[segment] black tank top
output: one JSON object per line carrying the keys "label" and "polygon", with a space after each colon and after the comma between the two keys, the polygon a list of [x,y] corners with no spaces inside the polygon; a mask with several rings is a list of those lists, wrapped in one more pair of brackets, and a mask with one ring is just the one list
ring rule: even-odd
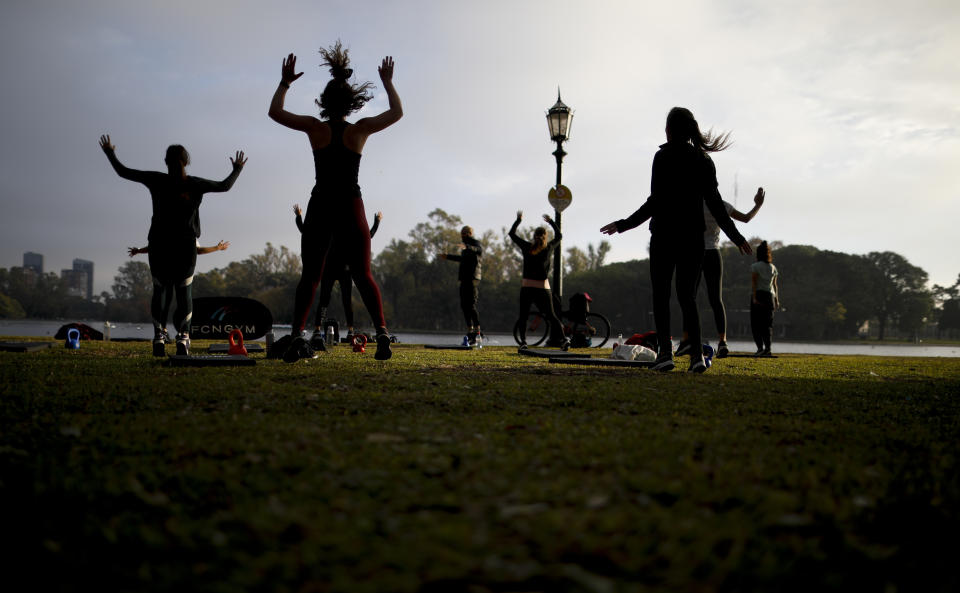
{"label": "black tank top", "polygon": [[337,198],[356,197],[360,195],[360,188],[358,182],[358,174],[361,155],[348,149],[343,142],[343,135],[348,123],[344,121],[327,121],[331,131],[330,143],[325,147],[313,151],[316,177],[316,183],[312,195],[325,195],[331,198]]}

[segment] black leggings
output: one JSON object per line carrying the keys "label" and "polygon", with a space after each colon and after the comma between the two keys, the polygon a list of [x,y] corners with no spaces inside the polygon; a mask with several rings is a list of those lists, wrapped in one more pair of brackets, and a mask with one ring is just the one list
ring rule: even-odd
{"label": "black leggings", "polygon": [[[381,293],[372,275],[370,265],[370,234],[362,199],[358,196],[350,198],[341,198],[337,204],[328,207],[319,196],[313,196],[308,207],[308,217],[301,239],[302,274],[296,290],[292,330],[297,336],[303,329],[318,285],[322,277],[327,256],[335,242],[349,268],[352,280],[357,286],[364,304],[372,318],[375,328],[379,331],[385,327]],[[312,224],[321,217],[310,218],[309,213],[318,209],[328,214],[322,224]]]}
{"label": "black leggings", "polygon": [[770,291],[756,290],[756,299],[758,303],[751,302],[750,312],[751,320],[751,327],[754,340],[758,350],[768,350],[771,348],[772,326],[774,314],[773,297]]}
{"label": "black leggings", "polygon": [[522,287],[520,295],[519,318],[521,341],[526,342],[526,321],[532,304],[537,306],[539,312],[550,322],[550,342],[556,342],[562,340],[563,332],[560,320],[554,310],[551,290],[547,289],[530,287]]}
{"label": "black leggings", "polygon": [[465,281],[461,281],[459,288],[460,305],[463,313],[466,324],[469,328],[479,328],[480,324],[477,305],[478,297],[478,288],[475,282]]}
{"label": "black leggings", "polygon": [[701,333],[696,301],[696,293],[703,259],[702,234],[696,238],[692,237],[679,241],[674,237],[661,237],[654,235],[651,240],[650,255],[650,269],[655,323],[660,353],[672,352],[670,313],[671,281],[676,270],[676,290],[683,317],[683,325],[687,330],[690,343],[696,345],[701,344]]}
{"label": "black leggings", "polygon": [[326,310],[330,303],[332,291],[334,283],[338,283],[340,287],[341,298],[346,322],[348,328],[354,328],[354,314],[352,304],[352,280],[349,268],[344,262],[340,252],[334,247],[328,255],[319,287],[319,298],[315,321],[315,327],[322,327]]}
{"label": "black leggings", "polygon": [[722,335],[726,334],[726,320],[725,309],[722,298],[723,259],[719,249],[705,249],[702,266],[702,275],[706,288],[709,303],[712,309],[718,334]]}
{"label": "black leggings", "polygon": [[171,242],[150,242],[149,247],[149,261],[154,287],[151,303],[151,314],[153,318],[155,329],[162,330],[166,328],[169,311],[175,295],[176,307],[173,317],[173,322],[179,334],[189,334],[192,318],[192,284],[196,261],[196,239]]}

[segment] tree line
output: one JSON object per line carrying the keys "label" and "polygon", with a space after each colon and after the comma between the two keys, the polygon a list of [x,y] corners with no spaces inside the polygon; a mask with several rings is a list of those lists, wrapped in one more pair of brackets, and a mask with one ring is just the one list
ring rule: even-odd
{"label": "tree line", "polygon": [[[783,337],[799,339],[844,339],[858,336],[916,338],[933,322],[940,338],[960,338],[960,277],[952,286],[927,288],[928,274],[895,252],[879,252],[856,255],[770,241],[780,276],[782,310],[774,322]],[[402,239],[392,239],[371,262],[381,290],[389,328],[460,331],[464,326],[457,295],[457,264],[438,257],[439,253],[457,253],[463,219],[437,208]],[[37,275],[21,268],[0,269],[0,318],[45,318],[108,319],[112,321],[149,321],[149,304],[153,288],[147,262],[133,260],[121,266],[110,290],[89,301],[70,295],[56,274]],[[603,240],[598,246],[564,248],[564,309],[571,295],[585,291],[593,297],[592,309],[610,318],[614,333],[629,334],[653,329],[648,259],[605,264],[610,244]],[[263,252],[194,277],[194,296],[243,296],[261,301],[272,311],[276,323],[288,323],[292,320],[294,295],[300,272],[300,256],[286,247],[267,244]],[[476,233],[484,247],[480,302],[482,327],[487,331],[510,332],[516,319],[522,259],[504,228]],[[749,336],[750,265],[754,259],[740,255],[731,244],[721,248],[724,266],[724,299],[728,313],[728,334],[733,338]],[[706,339],[714,337],[713,317],[701,288],[701,321]],[[343,320],[337,286],[327,315]],[[357,296],[353,305],[362,326],[370,322]],[[673,333],[681,332],[679,307],[674,306]],[[530,237],[534,227],[524,227],[519,234]]]}

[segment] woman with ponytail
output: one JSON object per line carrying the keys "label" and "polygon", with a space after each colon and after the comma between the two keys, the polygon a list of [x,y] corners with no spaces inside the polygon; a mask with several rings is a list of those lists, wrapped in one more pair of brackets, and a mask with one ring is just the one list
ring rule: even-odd
{"label": "woman with ponytail", "polygon": [[757,349],[755,356],[771,356],[771,348],[772,328],[774,313],[780,306],[779,299],[778,270],[772,263],[772,251],[766,241],[762,241],[757,249],[757,261],[751,265],[751,300],[750,315],[752,332]]}
{"label": "woman with ponytail", "polygon": [[551,329],[551,343],[560,346],[564,351],[569,348],[570,340],[564,336],[562,326],[553,306],[553,299],[548,278],[550,266],[550,255],[559,243],[562,237],[560,230],[550,216],[545,214],[542,219],[553,228],[554,238],[548,242],[546,236],[546,228],[536,227],[532,243],[518,236],[516,232],[522,219],[522,211],[518,211],[516,219],[509,232],[509,236],[521,250],[523,259],[519,314],[521,341],[520,349],[526,349],[526,321],[532,304],[536,305],[541,314],[549,321]]}
{"label": "woman with ponytail", "polygon": [[370,271],[370,233],[358,182],[358,173],[362,150],[368,137],[396,123],[403,115],[401,102],[392,82],[394,62],[391,56],[384,57],[378,71],[390,105],[387,110],[373,117],[362,118],[351,124],[345,119],[373,98],[369,93],[372,83],[351,84],[348,52],[338,40],[332,47],[319,50],[332,78],[316,102],[321,109],[320,118],[290,113],[284,109],[285,92],[304,72],[296,73],[296,56],[291,53],[283,60],[280,83],[272,99],[268,114],[277,123],[307,134],[314,156],[316,183],[312,191],[301,237],[302,276],[296,290],[292,328],[292,341],[284,354],[284,360],[291,362],[314,354],[303,336],[304,325],[329,252],[333,245],[342,253],[365,305],[373,319],[377,334],[376,358],[381,361],[391,357],[390,340],[386,327],[380,290]]}
{"label": "woman with ponytail", "polygon": [[[651,194],[643,205],[629,217],[605,225],[600,231],[606,234],[622,233],[651,219],[650,267],[655,322],[659,345],[658,356],[653,369],[667,371],[674,369],[670,323],[670,284],[676,271],[676,290],[691,345],[701,344],[700,322],[695,299],[704,253],[704,204],[708,208],[720,228],[742,253],[751,254],[751,247],[738,231],[723,205],[718,189],[715,166],[708,153],[721,151],[729,147],[729,134],[702,133],[693,115],[687,108],[675,107],[668,113],[665,130],[667,142],[659,147],[653,161],[651,180]],[[701,348],[694,346],[690,353],[690,372],[702,372],[706,370]]]}

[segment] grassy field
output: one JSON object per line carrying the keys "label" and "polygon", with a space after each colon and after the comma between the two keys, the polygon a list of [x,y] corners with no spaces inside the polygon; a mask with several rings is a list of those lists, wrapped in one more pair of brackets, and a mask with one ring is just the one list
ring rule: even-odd
{"label": "grassy field", "polygon": [[554,365],[498,347],[471,352],[431,351],[402,344],[385,364],[343,348],[295,365],[261,359],[253,368],[167,368],[151,357],[147,344],[84,343],[79,351],[0,352],[0,495],[7,585],[30,579],[29,591],[500,591],[878,591],[957,591],[960,520],[960,360],[788,355],[768,360],[720,360],[704,375]]}

